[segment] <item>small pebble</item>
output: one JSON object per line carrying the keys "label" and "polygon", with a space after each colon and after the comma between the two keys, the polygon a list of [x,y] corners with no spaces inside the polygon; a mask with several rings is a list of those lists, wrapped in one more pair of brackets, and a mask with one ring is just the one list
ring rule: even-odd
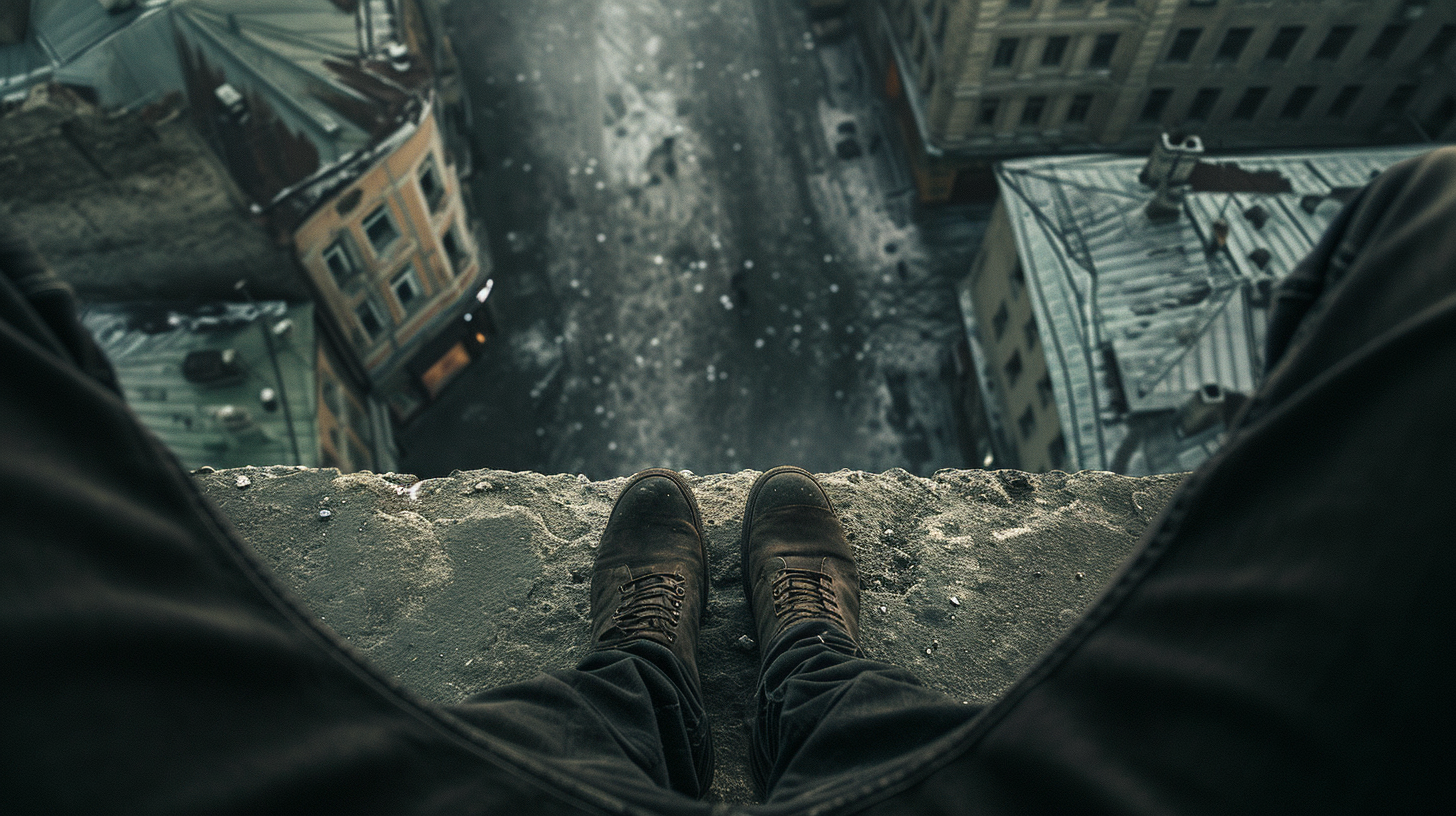
{"label": "small pebble", "polygon": [[241,490],[250,486],[251,482],[250,478],[244,475],[239,475],[235,481],[235,486]]}
{"label": "small pebble", "polygon": [[332,518],[333,514],[330,510],[326,509],[321,509],[318,513],[318,518],[323,521],[327,521]]}
{"label": "small pebble", "polygon": [[1085,572],[1077,571],[1074,576],[1075,580],[1082,581],[1085,577]]}
{"label": "small pebble", "polygon": [[746,652],[750,652],[756,649],[756,641],[747,635],[741,635],[735,643],[736,647],[742,651]]}
{"label": "small pebble", "polygon": [[949,599],[950,604],[953,606],[958,607],[961,605],[961,601],[955,596],[951,596]]}
{"label": "small pebble", "polygon": [[882,614],[887,614],[888,610],[887,611],[887,607],[882,605],[878,607],[879,612]]}

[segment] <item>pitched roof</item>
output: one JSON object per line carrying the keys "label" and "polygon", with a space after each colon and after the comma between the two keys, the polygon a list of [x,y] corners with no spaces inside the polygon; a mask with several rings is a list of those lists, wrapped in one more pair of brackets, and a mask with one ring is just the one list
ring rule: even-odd
{"label": "pitched roof", "polygon": [[[319,450],[316,387],[316,344],[312,305],[265,302],[256,304],[216,303],[199,307],[161,304],[119,304],[94,307],[83,314],[83,322],[114,365],[128,405],[187,467],[233,467],[262,464],[318,464]],[[237,373],[210,383],[188,378],[183,372],[189,353],[234,350]],[[272,411],[263,406],[259,396],[264,388],[280,389],[262,331],[271,330],[285,319],[292,323],[287,333],[271,335],[287,403],[287,418],[281,403]],[[294,434],[300,456],[295,458],[290,433]]]}
{"label": "pitched roof", "polygon": [[[1153,221],[1143,211],[1155,193],[1137,179],[1146,159],[1102,155],[1024,159],[1000,164],[998,179],[1041,332],[1071,466],[1087,469],[1120,469],[1132,474],[1193,469],[1217,447],[1216,432],[1184,436],[1175,429],[1178,410],[1198,388],[1211,384],[1247,395],[1262,378],[1269,291],[1313,246],[1353,190],[1391,164],[1426,151],[1425,146],[1238,157],[1236,162],[1203,162],[1175,220]],[[1209,252],[1220,217],[1229,224],[1226,247]]]}

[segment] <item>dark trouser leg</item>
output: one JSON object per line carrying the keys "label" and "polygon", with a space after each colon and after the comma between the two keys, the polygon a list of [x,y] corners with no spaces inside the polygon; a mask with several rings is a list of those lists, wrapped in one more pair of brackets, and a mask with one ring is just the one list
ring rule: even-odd
{"label": "dark trouser leg", "polygon": [[911,754],[966,723],[980,711],[980,707],[961,704],[943,693],[924,687],[908,670],[857,655],[855,644],[837,628],[821,622],[806,622],[789,629],[765,655],[758,693],[758,717],[753,727],[751,748],[756,777],[764,780],[768,803],[784,802],[815,793],[829,797],[883,764]]}
{"label": "dark trouser leg", "polygon": [[[145,433],[109,385],[108,369],[73,316],[69,294],[0,232],[0,549],[0,726],[5,808],[15,812],[217,811],[526,813],[613,809],[613,800],[542,759],[529,703],[497,696],[491,718],[500,735],[471,727],[445,711],[421,703],[367,666],[281,590],[151,434]],[[655,788],[619,753],[622,795],[667,811],[692,812],[697,804]],[[554,726],[587,719],[580,709],[565,708]]]}
{"label": "dark trouser leg", "polygon": [[629,796],[644,783],[696,797],[704,793],[710,774],[709,726],[699,692],[695,690],[682,664],[664,646],[646,640],[631,642],[617,649],[590,652],[574,670],[560,671],[488,691],[453,709],[457,715],[487,732],[543,756],[555,757],[573,774],[607,790]]}
{"label": "dark trouser leg", "polygon": [[1188,480],[1103,600],[1030,674],[956,739],[953,749],[925,751],[898,769],[920,766],[906,782],[882,776],[863,787],[886,797],[876,812],[1086,812],[1428,812],[1450,808],[1456,727],[1450,684],[1456,664],[1450,644],[1456,627],[1456,557],[1451,509],[1456,429],[1456,149],[1401,164],[1375,181],[1349,206],[1281,294],[1271,343],[1279,362],[1222,452]]}

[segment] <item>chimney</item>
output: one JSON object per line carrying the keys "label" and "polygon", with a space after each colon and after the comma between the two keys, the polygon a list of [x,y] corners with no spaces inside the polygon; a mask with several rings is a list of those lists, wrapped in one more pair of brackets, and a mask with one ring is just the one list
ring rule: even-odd
{"label": "chimney", "polygon": [[1229,222],[1224,217],[1219,217],[1212,224],[1212,235],[1206,248],[1206,254],[1213,255],[1224,249],[1227,245],[1230,228]]}
{"label": "chimney", "polygon": [[1158,192],[1145,208],[1145,212],[1150,220],[1157,222],[1175,220],[1181,213],[1185,189],[1203,151],[1202,143],[1198,136],[1175,137],[1163,132],[1139,175],[1139,180],[1144,184],[1155,188]]}

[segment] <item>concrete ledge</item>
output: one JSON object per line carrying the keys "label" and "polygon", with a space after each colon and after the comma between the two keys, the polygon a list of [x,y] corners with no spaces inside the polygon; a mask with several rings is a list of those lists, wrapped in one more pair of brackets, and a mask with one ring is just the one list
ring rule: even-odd
{"label": "concrete ledge", "polygon": [[[200,485],[234,521],[247,541],[344,638],[426,698],[450,705],[476,691],[574,664],[586,648],[590,573],[594,548],[625,478],[593,483],[580,476],[476,471],[421,482],[410,476],[276,468],[238,469],[198,475]],[[1104,472],[1034,475],[1011,471],[943,471],[924,479],[897,469],[879,475],[847,470],[822,476],[856,548],[864,589],[863,639],[870,655],[909,667],[927,684],[971,703],[988,702],[1002,692],[1097,596],[1181,481],[1181,475],[1132,478]],[[756,801],[744,764],[757,663],[756,651],[738,641],[752,629],[741,590],[737,543],[745,497],[756,472],[691,477],[707,526],[712,592],[699,657],[718,752],[713,797],[732,802]]]}

